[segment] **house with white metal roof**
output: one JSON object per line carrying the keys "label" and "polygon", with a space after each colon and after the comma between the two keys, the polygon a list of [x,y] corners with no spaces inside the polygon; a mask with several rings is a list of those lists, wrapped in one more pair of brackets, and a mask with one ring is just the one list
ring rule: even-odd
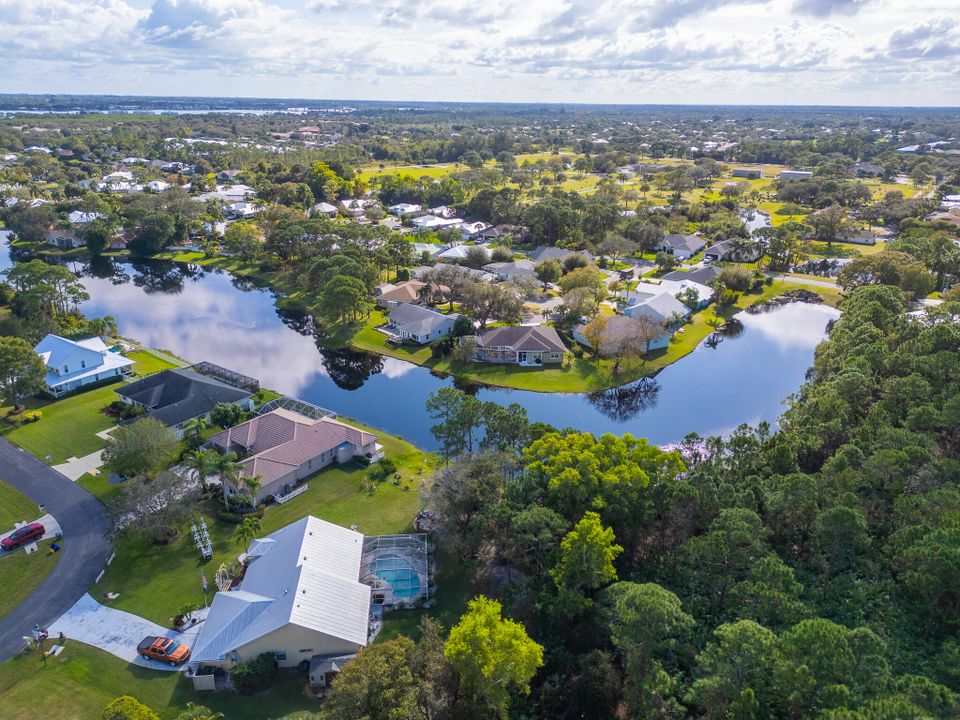
{"label": "house with white metal roof", "polygon": [[239,662],[250,660],[265,652],[273,653],[280,667],[296,667],[316,656],[350,656],[367,645],[369,638],[371,587],[360,582],[364,535],[308,515],[262,539],[253,540],[248,549],[246,571],[238,587],[216,593],[207,617],[192,650],[191,664],[195,667],[210,666],[228,668]]}
{"label": "house with white metal roof", "polygon": [[55,398],[86,385],[121,376],[130,372],[135,361],[125,357],[118,352],[111,351],[100,337],[96,337],[78,341],[70,340],[53,334],[49,334],[34,347],[47,369],[45,380],[48,390]]}

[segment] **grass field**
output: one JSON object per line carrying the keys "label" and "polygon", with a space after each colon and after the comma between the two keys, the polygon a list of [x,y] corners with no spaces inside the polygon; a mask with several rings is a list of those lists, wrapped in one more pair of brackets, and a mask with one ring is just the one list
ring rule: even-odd
{"label": "grass field", "polygon": [[178,366],[148,350],[140,350],[127,353],[127,357],[136,361],[133,369],[138,376],[142,376],[151,374]]}
{"label": "grass field", "polygon": [[[0,607],[0,619],[12,611],[32,593],[46,578],[53,569],[60,558],[60,553],[48,553],[52,538],[37,543],[38,551],[30,555],[21,550],[0,559],[0,585],[4,590],[4,600]],[[36,506],[33,506],[33,513],[29,518],[34,520],[37,514]]]}
{"label": "grass field", "polygon": [[209,707],[230,720],[256,720],[277,719],[295,712],[319,710],[319,703],[305,696],[303,675],[281,673],[275,686],[270,690],[252,697],[244,697],[232,692],[194,693],[190,680],[181,673],[163,672],[130,664],[105,652],[79,642],[68,640],[64,651],[43,665],[38,652],[17,656],[0,666],[0,716],[5,720],[32,720],[37,717],[64,720],[94,720],[100,717],[105,706],[119,695],[132,695],[158,713],[163,720],[172,720],[191,702]]}
{"label": "grass field", "polygon": [[116,420],[104,414],[103,409],[117,398],[115,390],[121,383],[113,383],[54,401],[44,400],[30,400],[27,404],[30,408],[41,410],[42,416],[39,421],[14,428],[5,423],[0,424],[0,434],[36,457],[50,464],[58,464],[73,456],[80,457],[103,448],[106,442],[95,434],[114,425]]}
{"label": "grass field", "polygon": [[[110,605],[167,625],[183,603],[203,601],[199,573],[204,572],[210,583],[221,563],[235,560],[243,549],[231,536],[236,526],[216,518],[219,500],[214,499],[198,508],[208,527],[214,548],[213,560],[204,563],[188,531],[167,546],[158,546],[137,538],[124,538],[119,541],[115,559],[98,587],[98,592],[117,592],[121,596]],[[419,486],[429,475],[434,458],[402,440],[382,435],[380,440],[387,456],[394,460],[402,477],[401,488],[388,482],[380,484],[373,494],[363,494],[360,489],[361,479],[369,473],[369,469],[356,463],[326,468],[308,480],[309,490],[284,504],[269,506],[262,521],[263,535],[268,534],[308,514],[347,527],[354,525],[364,534],[387,534],[400,532],[408,527],[420,505]],[[80,483],[106,501],[117,488],[98,478],[83,478]]]}
{"label": "grass field", "polygon": [[0,479],[0,532],[5,532],[14,529],[15,522],[24,520],[31,521],[38,517],[39,513],[37,504],[4,481]]}

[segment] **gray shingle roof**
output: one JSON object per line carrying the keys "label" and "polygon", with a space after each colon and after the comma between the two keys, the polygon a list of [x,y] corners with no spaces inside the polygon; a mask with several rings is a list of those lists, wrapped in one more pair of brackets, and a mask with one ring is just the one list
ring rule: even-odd
{"label": "gray shingle roof", "polygon": [[117,390],[118,395],[148,408],[151,416],[169,426],[173,426],[208,413],[217,403],[238,403],[253,396],[250,392],[227,384],[185,368],[175,368],[151,375]]}
{"label": "gray shingle roof", "polygon": [[488,329],[480,333],[477,340],[479,348],[508,347],[516,351],[532,351],[565,352],[566,348],[556,330],[551,326],[539,325],[537,326],[506,326]]}

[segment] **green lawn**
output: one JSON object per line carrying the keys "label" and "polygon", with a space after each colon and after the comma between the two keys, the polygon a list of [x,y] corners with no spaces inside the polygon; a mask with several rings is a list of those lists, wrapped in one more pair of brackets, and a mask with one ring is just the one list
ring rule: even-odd
{"label": "green lawn", "polygon": [[115,419],[105,414],[102,410],[117,398],[115,391],[121,383],[114,383],[56,400],[31,400],[27,403],[30,408],[42,410],[42,417],[38,422],[26,424],[14,428],[5,423],[0,423],[0,433],[12,442],[42,460],[51,464],[58,464],[73,456],[80,457],[104,448],[105,442],[95,434],[116,424]]}
{"label": "green lawn", "polygon": [[[655,351],[642,360],[629,360],[622,363],[618,373],[613,373],[613,361],[594,359],[588,352],[578,359],[569,353],[562,366],[522,367],[511,365],[473,363],[465,366],[449,358],[437,359],[432,357],[429,347],[387,344],[385,336],[374,328],[384,323],[384,314],[379,311],[373,312],[366,322],[339,329],[325,340],[332,345],[349,345],[356,348],[400,359],[453,375],[463,381],[530,391],[571,393],[598,391],[639,379],[673,363],[691,352],[716,329],[713,322],[722,322],[749,305],[781,294],[785,291],[802,285],[777,281],[764,287],[761,293],[743,294],[735,306],[718,314],[714,305],[697,312],[683,330],[674,334],[667,348]],[[835,305],[840,293],[810,285],[811,290],[823,296],[828,304]]]}
{"label": "green lawn", "polygon": [[319,703],[304,694],[305,677],[294,673],[281,673],[275,688],[252,697],[244,697],[232,692],[198,693],[193,691],[191,681],[181,674],[139,667],[83,643],[68,640],[64,651],[56,657],[49,657],[44,668],[38,652],[17,656],[0,666],[0,716],[7,720],[32,720],[36,718],[49,718],[59,720],[94,720],[100,717],[104,707],[119,695],[132,695],[158,713],[165,720],[172,720],[191,702],[209,707],[230,720],[263,720],[282,717],[297,712],[319,710]]}
{"label": "green lawn", "polygon": [[5,532],[13,529],[17,521],[31,521],[36,519],[39,515],[38,505],[7,483],[0,479],[0,532]]}
{"label": "green lawn", "polygon": [[[59,553],[48,553],[52,538],[38,543],[38,551],[28,556],[22,549],[0,559],[0,585],[4,590],[4,601],[0,607],[0,618],[12,611],[38,587],[53,569],[60,557]],[[32,519],[36,516],[36,506],[34,506],[34,515]]]}
{"label": "green lawn", "polygon": [[[116,558],[97,588],[99,593],[116,592],[120,595],[111,605],[168,626],[179,607],[188,602],[203,602],[200,575],[202,570],[211,584],[221,562],[235,561],[242,548],[232,537],[235,525],[220,520],[215,516],[220,502],[212,500],[198,508],[207,523],[214,549],[213,560],[204,563],[188,531],[169,545],[157,546],[137,538],[123,538],[118,542]],[[268,534],[308,514],[348,527],[355,524],[363,534],[386,534],[402,532],[408,527],[420,505],[419,484],[429,476],[434,457],[397,438],[380,436],[386,455],[394,460],[402,477],[401,487],[383,482],[371,496],[360,492],[360,479],[369,473],[369,469],[356,463],[326,468],[308,480],[309,490],[285,504],[269,506],[262,521],[263,534]],[[85,478],[79,482],[105,500],[117,490],[103,479]]]}
{"label": "green lawn", "polygon": [[140,350],[127,353],[127,357],[136,361],[133,370],[139,376],[148,375],[178,366],[148,350]]}

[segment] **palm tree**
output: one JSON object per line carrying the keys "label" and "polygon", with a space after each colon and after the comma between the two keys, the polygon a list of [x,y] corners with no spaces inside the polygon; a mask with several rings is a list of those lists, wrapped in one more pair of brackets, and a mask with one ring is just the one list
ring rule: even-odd
{"label": "palm tree", "polygon": [[231,452],[217,457],[215,466],[215,470],[220,476],[224,500],[225,508],[229,510],[229,506],[227,490],[228,486],[236,488],[242,471],[242,465],[238,462],[236,453]]}
{"label": "palm tree", "polygon": [[233,536],[237,544],[247,547],[251,541],[261,534],[262,528],[260,519],[254,515],[248,515],[236,526]]}
{"label": "palm tree", "polygon": [[95,336],[107,337],[116,336],[118,333],[118,326],[115,317],[111,315],[107,315],[100,318],[94,318],[89,321],[88,326],[91,333]]}
{"label": "palm tree", "polygon": [[194,471],[198,484],[203,485],[206,478],[213,474],[216,471],[219,455],[213,451],[194,450],[186,455],[182,464],[189,469]]}
{"label": "palm tree", "polygon": [[224,717],[223,713],[210,711],[207,707],[190,702],[187,704],[186,709],[177,716],[175,720],[222,720]]}
{"label": "palm tree", "polygon": [[187,438],[189,444],[196,449],[203,441],[203,432],[210,428],[211,424],[210,420],[203,416],[190,419],[184,426],[184,434]]}

